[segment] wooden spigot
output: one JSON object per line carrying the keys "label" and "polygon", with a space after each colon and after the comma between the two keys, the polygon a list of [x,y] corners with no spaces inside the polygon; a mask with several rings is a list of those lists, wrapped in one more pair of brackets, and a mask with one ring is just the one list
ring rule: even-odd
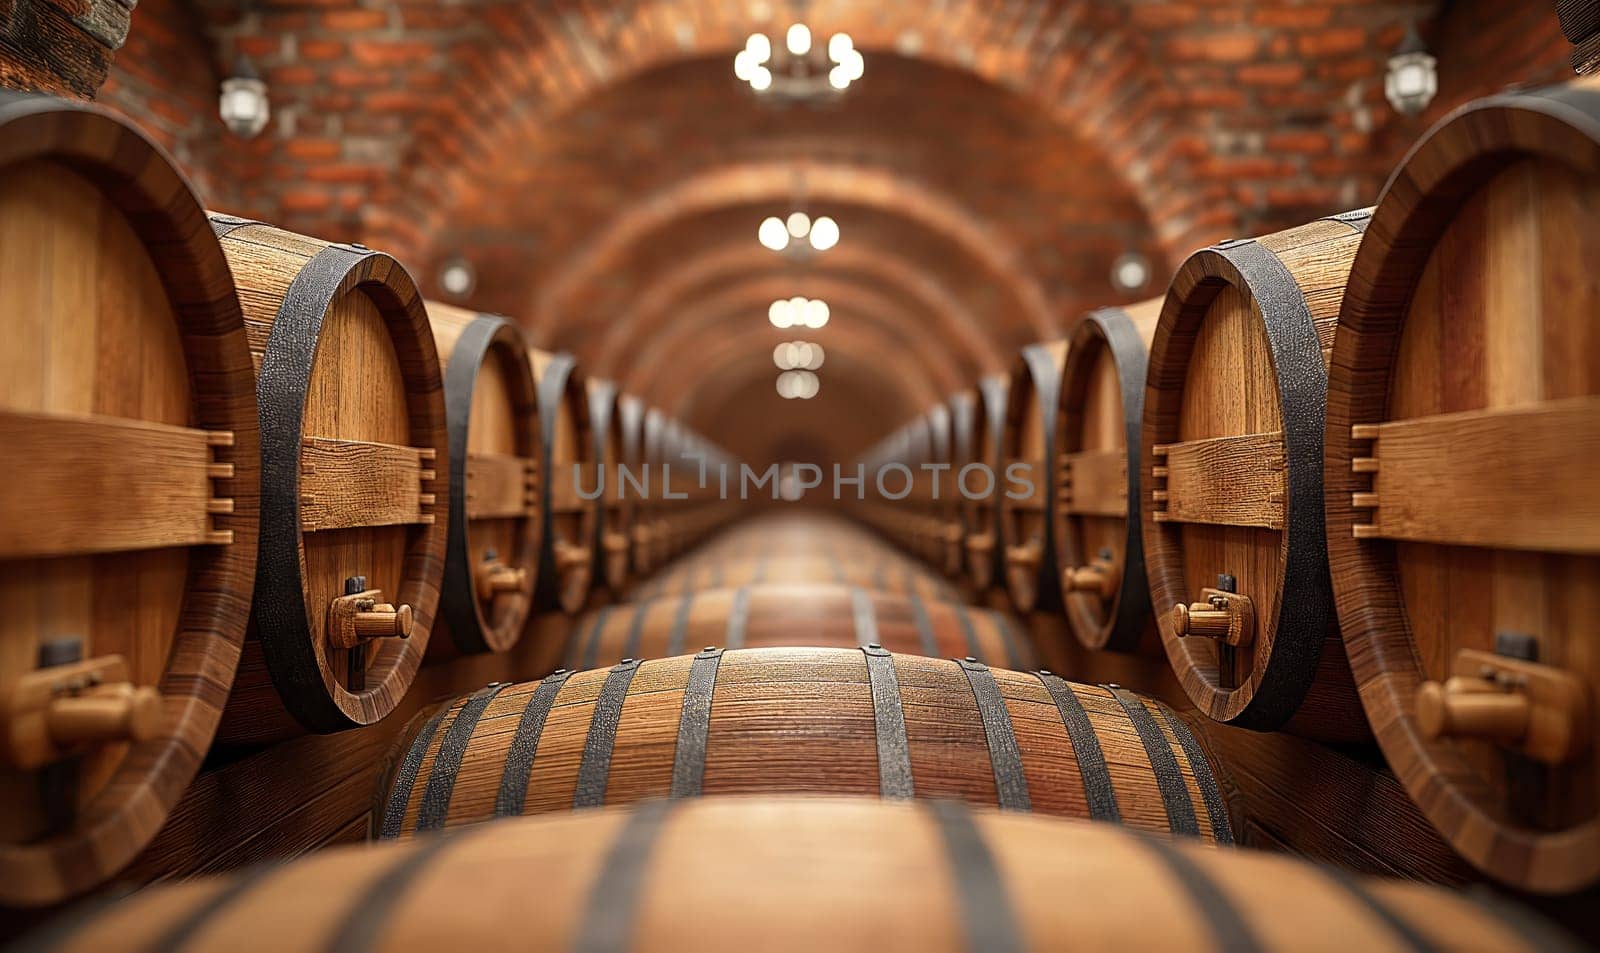
{"label": "wooden spigot", "polygon": [[50,665],[28,673],[0,692],[0,762],[23,771],[38,769],[95,746],[150,741],[161,732],[162,698],[155,688],[131,684],[124,658],[114,655]]}
{"label": "wooden spigot", "polygon": [[1063,587],[1069,592],[1087,593],[1097,596],[1105,602],[1114,598],[1120,581],[1113,562],[1097,560],[1084,567],[1069,568],[1063,571]]}
{"label": "wooden spigot", "polygon": [[587,568],[591,559],[590,550],[586,547],[576,545],[566,541],[557,539],[553,544],[553,553],[558,569],[564,574],[574,571]]}
{"label": "wooden spigot", "polygon": [[1195,603],[1188,605],[1180,603],[1173,606],[1171,616],[1175,633],[1184,637],[1197,636],[1211,638],[1225,638],[1230,627],[1230,614],[1224,610],[1216,610],[1206,603]]}
{"label": "wooden spigot", "polygon": [[1531,703],[1526,696],[1513,690],[1506,690],[1488,679],[1456,676],[1441,683],[1428,681],[1419,687],[1416,700],[1416,717],[1424,737],[1431,741],[1447,738],[1475,738],[1515,744],[1526,736],[1530,725]]}
{"label": "wooden spigot", "polygon": [[47,706],[45,721],[52,743],[60,748],[119,742],[144,742],[156,737],[160,727],[161,711],[161,696],[154,688],[123,683],[99,685],[80,694],[57,698]]}
{"label": "wooden spigot", "polygon": [[629,540],[623,533],[609,532],[602,535],[602,546],[608,554],[627,554],[629,547]]}
{"label": "wooden spigot", "polygon": [[1041,542],[1037,540],[1029,540],[1028,542],[1008,547],[1006,551],[1007,562],[1015,568],[1023,570],[1036,569],[1042,560],[1043,554],[1043,547]]}
{"label": "wooden spigot", "polygon": [[408,638],[412,633],[414,618],[412,607],[405,604],[396,605],[378,601],[383,598],[381,589],[365,589],[366,580],[363,575],[346,579],[346,595],[333,599],[328,618],[329,640],[335,647],[350,650],[376,639],[387,638]]}
{"label": "wooden spigot", "polygon": [[1215,639],[1233,647],[1247,646],[1253,639],[1253,604],[1249,597],[1219,589],[1207,588],[1201,590],[1201,600],[1190,604],[1178,603],[1173,606],[1169,616],[1174,633],[1179,637],[1197,637]]}
{"label": "wooden spigot", "polygon": [[976,555],[987,555],[993,551],[995,544],[993,535],[989,533],[975,533],[967,535],[966,542],[967,550]]}
{"label": "wooden spigot", "polygon": [[523,590],[527,581],[527,569],[509,567],[497,559],[487,558],[484,562],[480,563],[476,573],[476,587],[478,598],[485,602],[492,602],[501,597],[517,594]]}
{"label": "wooden spigot", "polygon": [[1550,765],[1561,765],[1586,756],[1589,747],[1592,701],[1588,685],[1571,671],[1525,658],[1515,658],[1479,650],[1463,649],[1457,651],[1450,676],[1444,682],[1426,681],[1417,688],[1414,711],[1419,730],[1427,740],[1475,740],[1489,742]]}

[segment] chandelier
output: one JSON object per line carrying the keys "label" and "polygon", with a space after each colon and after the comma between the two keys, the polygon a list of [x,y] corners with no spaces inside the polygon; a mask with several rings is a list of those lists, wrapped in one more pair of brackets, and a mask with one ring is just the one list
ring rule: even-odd
{"label": "chandelier", "polygon": [[789,100],[804,100],[839,94],[864,75],[864,58],[848,33],[834,33],[823,48],[814,44],[811,30],[806,24],[796,22],[788,28],[780,45],[763,33],[752,34],[734,60],[734,74],[758,93]]}

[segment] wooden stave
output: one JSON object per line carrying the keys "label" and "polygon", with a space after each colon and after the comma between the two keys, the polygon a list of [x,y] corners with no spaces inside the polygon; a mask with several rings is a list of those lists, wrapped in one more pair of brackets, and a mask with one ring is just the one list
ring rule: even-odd
{"label": "wooden stave", "polygon": [[[995,490],[1000,514],[998,546],[1002,547],[1003,584],[1013,604],[1019,612],[1054,611],[1062,609],[1055,539],[1059,403],[1062,370],[1069,351],[1069,338],[1024,346],[1011,369]],[[1029,476],[1044,499],[1035,532],[1024,533],[1020,525],[1022,507],[1010,497],[1010,483],[1005,472],[1018,462],[1033,467],[1036,461],[1027,459],[1022,446],[1034,440],[1041,449],[1039,465]],[[1039,564],[1031,569],[1015,561],[1013,547],[1038,546]]]}
{"label": "wooden stave", "polygon": [[[1156,639],[1144,558],[1140,513],[1142,508],[1140,432],[1150,331],[1143,331],[1124,308],[1103,308],[1088,314],[1073,330],[1063,370],[1059,408],[1063,444],[1056,458],[1078,449],[1075,400],[1081,399],[1088,372],[1098,355],[1107,354],[1116,367],[1121,393],[1127,463],[1127,514],[1118,589],[1101,619],[1085,605],[1086,595],[1067,591],[1060,572],[1056,580],[1072,634],[1087,649],[1132,653]],[[1058,510],[1055,527],[1057,567],[1078,567],[1092,557],[1078,541],[1076,521],[1063,510]]]}
{"label": "wooden stave", "polygon": [[[621,440],[621,458],[623,465],[636,475],[645,476],[649,465],[645,454],[644,439],[644,422],[646,406],[640,398],[627,393],[619,393],[617,401],[617,417]],[[620,504],[627,528],[628,550],[626,554],[626,564],[631,580],[644,571],[638,563],[640,531],[647,525],[645,507],[647,500],[630,493],[624,495]]]}
{"label": "wooden stave", "polygon": [[[450,457],[443,376],[423,299],[412,278],[393,257],[358,244],[343,245],[288,232],[262,222],[208,213],[237,280],[248,323],[261,326],[267,338],[258,357],[257,394],[262,424],[263,517],[250,630],[241,667],[217,737],[222,744],[258,744],[282,740],[305,731],[324,733],[371,725],[397,706],[418,672],[438,606],[446,556],[449,517],[411,526],[401,573],[402,585],[385,596],[412,608],[414,623],[409,638],[386,641],[367,673],[377,668],[382,677],[359,693],[350,693],[326,667],[318,651],[323,637],[312,635],[306,618],[304,534],[300,527],[299,483],[303,416],[323,318],[341,298],[359,292],[383,309],[406,385],[411,445],[433,450],[435,463]],[[245,263],[275,255],[293,271],[282,287],[251,288],[238,278]],[[435,467],[431,486],[435,497],[449,493],[448,467]],[[257,235],[297,249],[293,252],[247,241]]]}
{"label": "wooden stave", "polygon": [[214,459],[233,465],[234,475],[213,485],[234,502],[231,514],[218,514],[213,524],[234,533],[231,545],[196,547],[190,555],[183,604],[158,690],[163,698],[160,736],[131,746],[99,793],[79,808],[73,830],[0,847],[0,905],[26,907],[56,903],[93,888],[126,866],[155,835],[196,773],[215,734],[238,666],[250,609],[251,581],[255,573],[260,496],[259,441],[254,380],[241,312],[228,265],[194,189],[167,153],[135,128],[98,106],[0,89],[0,167],[36,159],[58,162],[94,185],[162,254],[150,256],[177,318],[192,331],[181,336],[187,364],[206,366],[206,373],[190,373],[192,426],[233,432],[233,447],[217,449]]}
{"label": "wooden stave", "polygon": [[1415,289],[1438,241],[1444,237],[1457,211],[1498,173],[1525,159],[1561,164],[1591,178],[1600,172],[1600,83],[1590,77],[1561,86],[1498,95],[1467,104],[1435,124],[1397,166],[1378,202],[1371,231],[1353,270],[1331,366],[1325,461],[1328,534],[1334,596],[1355,679],[1380,749],[1417,804],[1453,848],[1483,873],[1520,889],[1547,894],[1571,893],[1600,883],[1600,814],[1563,829],[1542,832],[1509,819],[1501,797],[1468,756],[1447,742],[1424,740],[1414,712],[1415,691],[1424,679],[1412,621],[1401,600],[1395,542],[1383,539],[1355,540],[1352,493],[1358,489],[1352,469],[1352,424],[1389,420],[1387,402],[1394,361]]}
{"label": "wooden stave", "polygon": [[[1074,744],[1045,680],[1055,677],[988,668],[980,663],[895,655],[872,645],[861,649],[707,649],[693,656],[630,663],[581,673],[559,670],[544,681],[555,694],[534,746],[582,747],[583,766],[562,755],[557,779],[547,778],[554,754],[531,760],[526,779],[504,767],[510,730],[523,717],[541,683],[498,686],[441,705],[414,720],[396,742],[394,765],[374,799],[373,836],[384,840],[413,834],[424,798],[432,801],[428,831],[490,820],[498,811],[533,813],[662,796],[676,787],[680,768],[651,734],[682,735],[683,687],[698,664],[710,664],[713,673],[707,726],[698,744],[699,774],[690,793],[888,794],[885,748],[874,741],[879,713],[866,672],[872,657],[891,665],[903,699],[909,688],[913,702],[901,709],[905,727],[900,754],[918,797],[951,797],[1021,810],[1118,820],[1141,829],[1230,843],[1237,825],[1217,779],[1222,767],[1211,762],[1180,716],[1156,701],[1113,688],[1067,687],[1084,711],[1105,760],[1071,781],[1054,772],[1079,773]],[[1002,735],[986,738],[988,719],[979,724],[974,671],[987,674],[1003,699]],[[615,714],[593,721],[597,695],[617,688],[625,685],[624,703]],[[1131,740],[1134,714],[1151,734],[1164,765],[1151,765],[1151,750]],[[445,768],[435,774],[435,759],[445,737],[453,747]],[[808,743],[825,748],[827,763],[804,760]],[[509,801],[496,790],[525,780],[527,788]],[[810,685],[815,698],[795,694],[796,682]],[[804,727],[825,716],[827,733]],[[738,734],[741,723],[759,725],[747,738]],[[717,708],[718,693],[738,699]],[[1003,771],[1009,745],[1012,771]]]}
{"label": "wooden stave", "polygon": [[544,542],[540,557],[541,571],[535,587],[535,607],[555,607],[570,615],[582,608],[595,582],[595,554],[591,548],[587,565],[575,567],[568,576],[559,572],[555,549],[558,535],[565,544],[578,548],[590,547],[597,533],[599,501],[585,501],[575,531],[560,530],[554,519],[552,488],[555,481],[566,479],[559,474],[553,456],[560,421],[565,420],[576,442],[576,462],[587,465],[598,459],[586,386],[572,354],[554,354],[530,348],[529,352],[540,397],[540,427],[545,439],[541,459],[541,507]]}
{"label": "wooden stave", "polygon": [[[514,820],[402,845],[336,849],[282,868],[163,887],[55,925],[53,935],[31,941],[67,951],[154,948],[166,937],[228,947],[273,936],[279,949],[411,950],[494,946],[513,934],[529,949],[622,949],[640,941],[665,949],[741,950],[759,948],[870,950],[1116,948],[1342,950],[1575,950],[1576,943],[1518,907],[1403,881],[1370,879],[1267,854],[1171,843],[1108,826],[935,803],[887,803],[853,799],[724,797]],[[693,884],[694,903],[683,903],[684,884]],[[286,907],[299,911],[291,925],[281,915]]]}
{"label": "wooden stave", "polygon": [[[449,639],[430,639],[430,661],[458,654],[508,651],[521,638],[532,613],[533,590],[541,568],[543,524],[537,512],[522,521],[519,545],[505,563],[528,572],[515,610],[495,626],[485,617],[482,602],[477,596],[471,569],[474,560],[465,500],[469,487],[466,468],[473,398],[482,365],[495,350],[516,360],[501,359],[503,368],[520,368],[523,373],[512,377],[519,392],[509,398],[520,426],[521,456],[538,460],[543,442],[537,410],[536,386],[526,359],[526,338],[514,323],[499,315],[469,312],[429,301],[427,306],[436,326],[442,313],[471,321],[459,332],[447,357],[441,350],[445,379],[445,397],[451,449],[447,553],[438,614]],[[444,343],[436,330],[436,343]]]}
{"label": "wooden stave", "polygon": [[765,583],[734,588],[695,590],[648,598],[590,612],[574,621],[563,665],[576,671],[617,663],[626,658],[661,658],[679,655],[707,644],[726,648],[811,647],[852,647],[875,642],[892,652],[941,657],[969,656],[989,665],[1017,670],[1033,670],[1037,665],[1027,638],[1005,614],[952,602],[928,601],[918,594],[894,595],[836,583],[812,584]]}
{"label": "wooden stave", "polygon": [[[1302,236],[1347,225],[1355,235],[1339,234],[1346,246],[1333,251],[1332,268],[1346,270],[1371,210],[1355,210],[1256,239],[1230,241],[1192,254],[1175,273],[1150,346],[1139,444],[1146,448],[1174,441],[1185,382],[1178,378],[1188,367],[1166,368],[1176,323],[1193,335],[1224,287],[1241,295],[1269,343],[1286,456],[1284,516],[1274,586],[1275,603],[1296,605],[1288,646],[1278,638],[1284,631],[1285,620],[1276,612],[1269,628],[1257,623],[1257,644],[1271,631],[1274,645],[1264,668],[1258,659],[1245,683],[1231,690],[1218,687],[1174,630],[1167,607],[1190,599],[1180,570],[1166,564],[1173,551],[1182,549],[1181,529],[1163,530],[1155,520],[1152,507],[1141,507],[1141,527],[1148,585],[1163,646],[1188,695],[1199,710],[1220,722],[1261,731],[1282,730],[1330,742],[1361,743],[1371,739],[1341,648],[1324,630],[1338,628],[1332,605],[1322,510],[1322,430],[1326,384],[1326,355],[1297,270],[1281,257]],[[1144,453],[1140,469],[1143,486],[1155,487],[1153,453]],[[1279,301],[1274,321],[1266,321],[1258,296],[1263,293]]]}
{"label": "wooden stave", "polygon": [[936,404],[927,413],[933,445],[934,462],[945,464],[949,467],[941,472],[940,486],[942,498],[936,507],[934,518],[938,533],[938,543],[935,548],[934,564],[947,575],[954,576],[959,574],[961,569],[961,551],[964,532],[961,522],[961,497],[953,481],[958,466],[956,451],[956,426],[951,402]]}
{"label": "wooden stave", "polygon": [[[981,593],[1001,584],[1004,578],[1003,552],[999,540],[1001,487],[1000,444],[1010,382],[1009,375],[1002,373],[988,376],[979,382],[978,397],[973,416],[971,463],[987,465],[995,475],[996,490],[991,499],[963,499],[967,528],[965,541],[967,578],[976,591]],[[988,546],[987,557],[982,555],[985,540]]]}
{"label": "wooden stave", "polygon": [[[973,460],[973,434],[979,398],[976,390],[967,390],[951,395],[947,402],[950,417],[952,477]],[[966,572],[966,553],[965,540],[971,531],[967,504],[961,499],[958,488],[952,509],[952,528],[959,531],[959,536],[947,550],[945,558],[945,573],[953,578],[962,578]]]}

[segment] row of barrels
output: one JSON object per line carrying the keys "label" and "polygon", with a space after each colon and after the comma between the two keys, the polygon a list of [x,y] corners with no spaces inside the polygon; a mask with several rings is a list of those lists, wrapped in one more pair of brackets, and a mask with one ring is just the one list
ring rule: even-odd
{"label": "row of barrels", "polygon": [[[694,472],[693,457],[721,453],[683,427],[605,382],[585,378],[570,356],[531,349],[513,322],[425,301],[402,266],[386,254],[206,211],[169,159],[135,130],[93,106],[0,92],[0,435],[11,460],[0,512],[0,766],[0,904],[44,904],[81,891],[123,866],[157,830],[214,743],[251,744],[372,724],[393,710],[426,658],[509,650],[539,611],[577,612],[655,567],[725,516],[705,490],[674,501],[619,493],[620,469]],[[611,481],[600,499],[586,481]]]}
{"label": "row of barrels", "polygon": [[1373,207],[1198,251],[1181,264],[1162,298],[1086,314],[1065,339],[1025,347],[1008,374],[922,417],[872,459],[1031,468],[1034,492],[934,501],[927,492],[867,509],[867,517],[915,551],[954,571],[953,538],[966,540],[960,571],[975,591],[1001,585],[1019,610],[1058,613],[1086,649],[1134,653],[1160,646],[1196,708],[1227,724],[1342,743],[1376,742],[1413,797],[1457,850],[1488,874],[1532,891],[1569,892],[1600,882],[1600,653],[1585,632],[1600,602],[1600,344],[1595,335],[1600,283],[1592,266],[1600,246],[1600,79],[1498,96],[1461,108],[1414,145]]}

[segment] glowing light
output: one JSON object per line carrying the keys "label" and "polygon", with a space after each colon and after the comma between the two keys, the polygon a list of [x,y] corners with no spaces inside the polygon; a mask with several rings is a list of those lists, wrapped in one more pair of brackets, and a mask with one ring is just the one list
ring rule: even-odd
{"label": "glowing light", "polygon": [[799,316],[798,322],[809,328],[816,329],[823,327],[828,323],[830,316],[829,306],[824,301],[817,299],[812,299],[807,302]]}
{"label": "glowing light", "polygon": [[774,215],[763,220],[758,229],[758,240],[764,247],[776,251],[781,251],[788,246],[790,239],[790,234],[783,221]]}
{"label": "glowing light", "polygon": [[752,88],[758,92],[764,91],[771,87],[773,80],[772,72],[766,66],[758,66],[754,74],[749,81]]}
{"label": "glowing light", "polygon": [[775,328],[784,329],[791,327],[794,322],[794,317],[791,302],[787,299],[780,299],[773,302],[769,307],[768,317],[770,322]]}
{"label": "glowing light", "polygon": [[744,51],[748,53],[756,64],[766,63],[770,58],[772,51],[771,41],[765,34],[753,33],[747,39]]}
{"label": "glowing light", "polygon": [[828,54],[831,60],[842,63],[846,54],[854,50],[852,37],[847,33],[840,32],[833,35],[828,42]]}
{"label": "glowing light", "polygon": [[794,55],[799,56],[804,55],[810,51],[812,43],[811,30],[804,23],[795,23],[789,27],[786,36],[786,45],[789,52]]}
{"label": "glowing light", "polygon": [[832,88],[842,91],[848,88],[852,80],[843,66],[835,66],[828,72],[828,81]]}
{"label": "glowing light", "polygon": [[840,238],[840,230],[838,225],[831,217],[823,216],[816,219],[812,224],[809,237],[812,247],[818,251],[825,251],[836,246]]}
{"label": "glowing light", "polygon": [[848,76],[852,81],[861,79],[864,74],[864,57],[859,51],[852,49],[847,51],[838,61],[841,69],[845,69]]}
{"label": "glowing light", "polygon": [[786,226],[789,234],[795,238],[804,238],[810,232],[812,225],[810,217],[804,212],[797,211],[792,213],[787,217]]}

